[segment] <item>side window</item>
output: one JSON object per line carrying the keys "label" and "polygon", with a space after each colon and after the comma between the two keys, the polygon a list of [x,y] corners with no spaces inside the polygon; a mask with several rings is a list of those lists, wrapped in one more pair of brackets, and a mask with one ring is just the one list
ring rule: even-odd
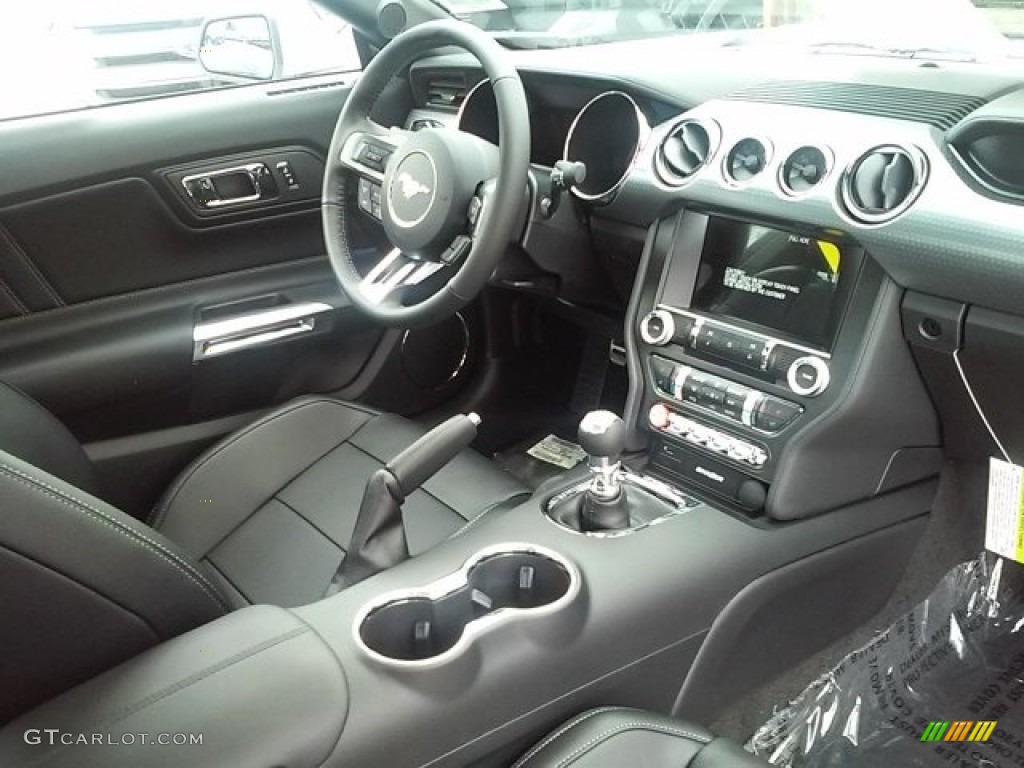
{"label": "side window", "polygon": [[361,68],[351,26],[314,0],[141,0],[135,3],[112,0],[43,0],[31,3],[0,3],[0,73],[0,119],[12,118],[229,86]]}

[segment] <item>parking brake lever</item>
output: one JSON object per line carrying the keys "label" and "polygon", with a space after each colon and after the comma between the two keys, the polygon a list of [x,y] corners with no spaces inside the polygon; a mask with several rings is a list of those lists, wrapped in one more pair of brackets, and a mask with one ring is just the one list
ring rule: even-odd
{"label": "parking brake lever", "polygon": [[434,428],[407,447],[384,467],[375,471],[367,482],[348,550],[325,593],[326,597],[408,559],[409,554],[401,507],[408,496],[448,463],[475,439],[480,418],[476,413],[456,415]]}

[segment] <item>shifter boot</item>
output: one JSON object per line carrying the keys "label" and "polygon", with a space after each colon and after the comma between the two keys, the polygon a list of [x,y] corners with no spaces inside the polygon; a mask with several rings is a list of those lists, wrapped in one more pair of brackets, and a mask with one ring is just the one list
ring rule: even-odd
{"label": "shifter boot", "polygon": [[385,469],[379,469],[371,476],[364,494],[348,551],[324,595],[329,596],[408,559],[409,553],[402,517],[401,503],[404,497],[393,475]]}
{"label": "shifter boot", "polygon": [[630,527],[630,514],[625,492],[620,490],[619,495],[612,499],[603,499],[589,492],[583,493],[580,498],[580,530],[585,531],[606,531],[626,529]]}

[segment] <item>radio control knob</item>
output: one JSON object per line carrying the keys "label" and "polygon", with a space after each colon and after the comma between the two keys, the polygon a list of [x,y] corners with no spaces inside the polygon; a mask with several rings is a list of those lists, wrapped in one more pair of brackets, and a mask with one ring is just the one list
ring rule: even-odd
{"label": "radio control knob", "polygon": [[640,335],[642,340],[649,345],[659,346],[669,343],[675,334],[675,323],[671,314],[664,310],[656,309],[647,314],[640,323]]}
{"label": "radio control knob", "polygon": [[808,355],[795,360],[790,366],[787,373],[787,382],[791,390],[796,394],[801,396],[812,397],[822,394],[827,388],[830,382],[830,372],[826,362],[817,356]]}

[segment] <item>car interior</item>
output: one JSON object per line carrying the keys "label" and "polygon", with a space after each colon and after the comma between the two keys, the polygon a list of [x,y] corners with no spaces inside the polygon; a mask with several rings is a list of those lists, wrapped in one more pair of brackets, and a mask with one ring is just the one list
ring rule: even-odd
{"label": "car interior", "polygon": [[[451,766],[716,768],[769,765],[742,746],[774,710],[929,594],[947,571],[984,550],[988,461],[1024,457],[1024,328],[1020,299],[1024,283],[1024,74],[981,64],[896,57],[765,56],[757,47],[684,45],[671,36],[592,47],[511,46],[435,5],[411,0],[324,2],[354,26],[364,67],[0,121],[0,766]],[[125,735],[203,732],[202,745],[152,745]],[[45,732],[104,735],[102,742],[27,739]]]}

